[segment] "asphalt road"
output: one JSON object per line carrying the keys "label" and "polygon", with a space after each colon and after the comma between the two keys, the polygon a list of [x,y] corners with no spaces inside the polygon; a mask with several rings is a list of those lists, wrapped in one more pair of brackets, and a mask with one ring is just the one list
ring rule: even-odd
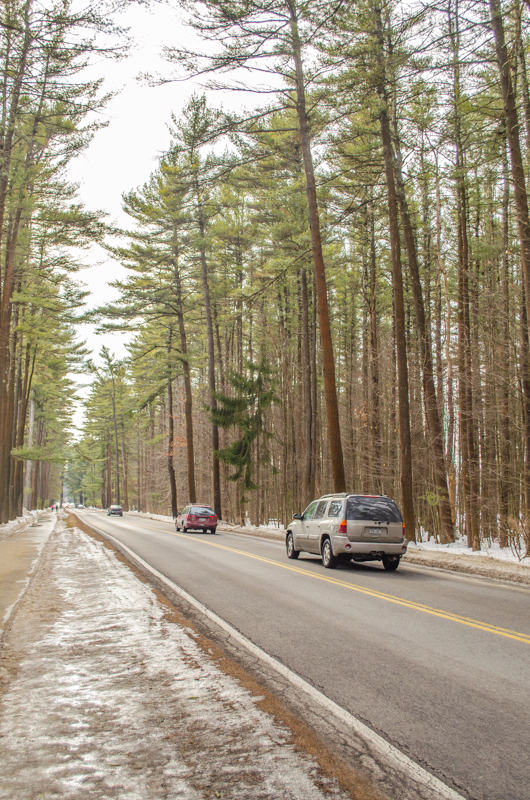
{"label": "asphalt road", "polygon": [[317,558],[309,556],[290,561],[281,542],[221,532],[214,535],[198,533],[177,534],[171,524],[128,515],[118,519],[93,510],[79,513],[92,525],[112,535],[258,645],[445,782],[476,800],[526,800],[530,799],[530,589],[491,580],[402,565],[396,573],[386,573],[380,565],[341,565],[336,571],[325,570]]}

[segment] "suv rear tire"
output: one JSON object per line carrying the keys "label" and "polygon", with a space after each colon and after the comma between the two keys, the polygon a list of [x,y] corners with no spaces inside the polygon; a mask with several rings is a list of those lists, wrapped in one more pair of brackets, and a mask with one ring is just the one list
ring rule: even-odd
{"label": "suv rear tire", "polygon": [[288,533],[286,540],[286,545],[287,557],[290,559],[298,559],[300,551],[297,551],[294,546],[294,539],[292,533]]}
{"label": "suv rear tire", "polygon": [[382,560],[384,569],[388,571],[394,571],[398,568],[400,561],[399,557],[388,557],[383,556]]}
{"label": "suv rear tire", "polygon": [[329,538],[325,538],[322,544],[322,562],[324,567],[330,569],[334,569],[338,564],[338,558],[333,555],[332,547],[331,542]]}

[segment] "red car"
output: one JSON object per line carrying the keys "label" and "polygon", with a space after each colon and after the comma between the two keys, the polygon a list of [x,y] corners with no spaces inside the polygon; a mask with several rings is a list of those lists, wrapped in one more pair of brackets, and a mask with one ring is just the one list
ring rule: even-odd
{"label": "red car", "polygon": [[205,531],[209,530],[212,534],[216,533],[218,520],[213,508],[207,505],[194,505],[190,504],[176,517],[175,522],[176,532],[181,530],[185,533],[192,529]]}

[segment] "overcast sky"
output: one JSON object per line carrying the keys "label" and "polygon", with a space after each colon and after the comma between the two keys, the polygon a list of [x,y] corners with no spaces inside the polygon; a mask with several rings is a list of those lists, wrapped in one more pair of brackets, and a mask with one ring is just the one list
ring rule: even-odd
{"label": "overcast sky", "polygon": [[[79,198],[89,209],[107,212],[110,221],[125,227],[131,223],[121,209],[121,195],[144,184],[157,165],[157,160],[166,150],[170,141],[168,126],[172,112],[178,113],[192,93],[201,88],[191,82],[177,82],[151,88],[136,79],[140,72],[170,74],[172,66],[162,61],[160,53],[161,45],[190,39],[190,31],[180,24],[176,12],[164,5],[154,4],[150,9],[132,3],[117,21],[122,25],[129,26],[134,43],[128,58],[119,62],[101,59],[92,66],[90,74],[105,77],[104,91],[118,92],[102,112],[102,119],[109,124],[97,133],[87,150],[69,166],[69,178],[79,184]],[[90,306],[96,306],[117,296],[116,290],[109,288],[108,283],[125,275],[125,270],[101,248],[95,246],[84,258],[86,267],[78,276],[91,293]],[[96,355],[104,344],[121,359],[125,354],[125,337],[118,334],[97,336],[92,326],[80,326],[80,336]],[[75,425],[81,424],[82,413],[76,413]]]}

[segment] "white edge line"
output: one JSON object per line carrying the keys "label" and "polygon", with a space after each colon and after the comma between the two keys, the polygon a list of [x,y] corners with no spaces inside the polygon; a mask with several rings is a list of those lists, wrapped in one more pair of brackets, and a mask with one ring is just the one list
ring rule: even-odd
{"label": "white edge line", "polygon": [[[465,800],[465,798],[415,762],[355,717],[283,664],[260,648],[220,617],[183,589],[174,583],[120,541],[107,532],[103,532],[105,536],[112,540],[146,568],[151,573],[226,632],[246,649],[286,678],[295,686],[302,690],[331,713],[354,729],[356,733],[385,758],[391,767],[396,767],[413,780],[437,792],[442,800]],[[88,523],[79,518],[82,523]],[[103,533],[95,529],[98,534]]]}

